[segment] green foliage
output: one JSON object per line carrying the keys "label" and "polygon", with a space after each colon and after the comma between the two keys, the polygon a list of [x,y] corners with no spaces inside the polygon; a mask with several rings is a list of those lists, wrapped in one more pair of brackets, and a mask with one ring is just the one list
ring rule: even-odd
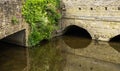
{"label": "green foliage", "polygon": [[26,1],[23,6],[22,13],[26,21],[27,22],[28,22],[31,28],[31,32],[29,38],[29,45],[32,46],[33,46],[39,43],[39,41],[43,40],[44,39],[50,39],[52,31],[54,30],[57,24],[59,17],[60,19],[60,14],[58,9],[59,7],[59,0],[26,0]]}
{"label": "green foliage", "polygon": [[19,21],[18,20],[15,16],[13,16],[11,22],[14,24],[18,24]]}

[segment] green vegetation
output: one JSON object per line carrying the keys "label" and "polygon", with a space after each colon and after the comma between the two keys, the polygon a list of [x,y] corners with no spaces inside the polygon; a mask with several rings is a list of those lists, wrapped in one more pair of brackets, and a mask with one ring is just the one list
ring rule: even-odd
{"label": "green vegetation", "polygon": [[23,6],[22,13],[26,21],[27,22],[28,22],[31,28],[31,32],[29,38],[29,42],[28,42],[30,46],[33,46],[37,44],[42,40],[45,39],[49,39],[51,38],[51,34],[53,31],[54,29],[55,31],[59,18],[60,20],[60,14],[58,8],[59,10],[59,0],[26,0]]}
{"label": "green vegetation", "polygon": [[15,16],[13,16],[11,22],[14,24],[18,24],[19,21],[18,20]]}

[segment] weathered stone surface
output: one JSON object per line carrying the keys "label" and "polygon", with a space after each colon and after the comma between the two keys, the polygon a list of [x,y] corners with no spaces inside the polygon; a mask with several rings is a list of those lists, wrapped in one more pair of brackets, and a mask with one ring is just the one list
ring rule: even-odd
{"label": "weathered stone surface", "polygon": [[[25,29],[25,39],[22,41],[21,39],[21,42],[23,42],[25,41],[24,46],[27,46],[28,32],[28,26],[23,19],[21,11],[22,5],[22,0],[0,0],[0,39],[2,39],[8,36],[18,32]],[[13,18],[16,18],[17,22],[15,23],[12,22]],[[18,39],[18,37],[16,38],[15,38],[12,40]],[[22,38],[22,36],[18,36],[20,37],[19,38]],[[20,41],[19,39],[18,41]],[[20,45],[22,45],[21,43]]]}
{"label": "weathered stone surface", "polygon": [[104,41],[108,41],[112,38],[118,35],[120,35],[120,10],[119,6],[120,4],[120,0],[73,0],[75,1],[71,0],[61,0],[62,6],[60,7],[65,7],[63,8],[67,10],[65,12],[64,10],[62,11],[63,19],[60,21],[62,21],[61,25],[63,30],[64,29],[67,27],[72,26],[70,25],[75,25],[80,27],[86,29],[90,35],[91,35],[92,39],[96,39]]}

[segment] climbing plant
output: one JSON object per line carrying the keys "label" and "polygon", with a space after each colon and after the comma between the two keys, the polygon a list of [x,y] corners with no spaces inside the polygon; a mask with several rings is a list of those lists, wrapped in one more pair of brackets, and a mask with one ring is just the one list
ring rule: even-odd
{"label": "climbing plant", "polygon": [[19,21],[18,20],[14,15],[11,20],[12,24],[18,24]]}
{"label": "climbing plant", "polygon": [[27,22],[29,23],[31,30],[31,32],[29,36],[29,42],[28,42],[30,46],[33,46],[37,44],[42,40],[45,39],[49,39],[51,38],[51,34],[54,29],[55,29],[59,19],[60,19],[59,6],[59,2],[61,1],[57,0],[26,0],[23,5],[22,12],[22,14],[26,21]]}

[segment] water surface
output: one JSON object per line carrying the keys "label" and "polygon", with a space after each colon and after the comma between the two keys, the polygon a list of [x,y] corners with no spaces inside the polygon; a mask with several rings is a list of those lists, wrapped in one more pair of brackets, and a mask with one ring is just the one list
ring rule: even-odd
{"label": "water surface", "polygon": [[22,71],[26,68],[27,64],[27,59],[26,48],[15,45],[10,44],[6,43],[0,42],[0,71]]}
{"label": "water surface", "polygon": [[120,44],[111,42],[112,43],[94,41],[89,39],[79,37],[67,36],[61,36],[63,37],[58,37],[53,39],[49,41],[31,48],[26,48],[18,46],[5,43],[0,43],[1,47],[0,48],[1,55],[0,53],[0,71],[119,71],[120,69]]}
{"label": "water surface", "polygon": [[110,43],[94,41],[89,39],[77,37],[69,36],[65,36],[61,37],[55,38],[54,39],[42,46],[37,46],[39,47],[30,49],[31,65],[30,70],[33,71],[119,71],[120,69],[120,47],[119,49],[120,45],[119,43]]}

